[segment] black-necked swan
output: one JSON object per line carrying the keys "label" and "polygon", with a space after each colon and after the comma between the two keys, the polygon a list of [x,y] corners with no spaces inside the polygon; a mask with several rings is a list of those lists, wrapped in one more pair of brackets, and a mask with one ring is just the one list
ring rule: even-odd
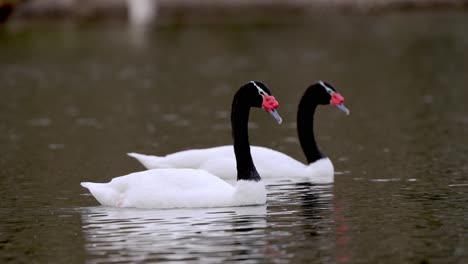
{"label": "black-necked swan", "polygon": [[152,208],[214,207],[237,206],[265,204],[266,200],[266,194],[265,187],[254,165],[251,154],[248,136],[248,120],[251,107],[262,107],[275,117],[280,124],[281,119],[276,110],[279,105],[266,85],[257,81],[252,81],[242,86],[234,96],[232,105],[231,116],[232,133],[237,171],[237,182],[235,187],[216,176],[204,170],[171,168],[165,169],[156,169],[138,172],[123,176],[114,178],[108,183],[100,183],[82,182],[81,185],[89,190],[99,203],[106,206],[121,207]]}
{"label": "black-necked swan", "polygon": [[[251,149],[254,162],[258,171],[263,178],[274,178],[287,177],[292,180],[297,177],[302,178],[306,178],[317,183],[329,183],[334,181],[334,168],[331,160],[321,153],[316,142],[313,128],[315,111],[318,105],[326,105],[330,104],[335,106],[347,114],[349,114],[349,110],[344,106],[344,98],[336,90],[333,86],[323,81],[320,81],[309,86],[304,93],[299,104],[297,114],[297,128],[300,144],[307,160],[307,164],[298,161],[287,155],[272,149],[258,146],[252,146]],[[232,146],[221,146],[219,147],[200,149],[193,149],[174,153],[163,157],[139,154],[135,153],[128,153],[128,155],[135,158],[148,169],[159,168],[193,168],[206,170],[216,175],[225,179],[235,179],[235,160]]]}

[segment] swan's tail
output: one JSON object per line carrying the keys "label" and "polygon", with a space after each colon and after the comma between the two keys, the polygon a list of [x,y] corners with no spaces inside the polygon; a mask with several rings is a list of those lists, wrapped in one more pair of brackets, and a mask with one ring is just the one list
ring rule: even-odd
{"label": "swan's tail", "polygon": [[101,204],[107,206],[113,206],[120,207],[121,205],[121,196],[119,192],[115,189],[109,186],[109,183],[98,183],[86,182],[82,182],[81,185],[82,186],[88,189],[96,200]]}
{"label": "swan's tail", "polygon": [[166,162],[165,161],[165,157],[161,157],[136,153],[127,153],[127,155],[134,158],[140,162],[144,167],[148,169],[169,168],[172,166]]}

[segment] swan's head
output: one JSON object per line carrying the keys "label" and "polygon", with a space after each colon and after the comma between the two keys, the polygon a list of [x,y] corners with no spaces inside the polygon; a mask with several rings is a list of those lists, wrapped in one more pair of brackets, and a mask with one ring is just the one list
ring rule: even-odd
{"label": "swan's head", "polygon": [[279,103],[272,94],[270,90],[264,83],[257,81],[252,81],[245,85],[249,90],[249,97],[252,98],[252,107],[260,107],[264,109],[274,117],[276,121],[280,124],[282,123],[282,119],[278,113],[276,109],[279,107]]}
{"label": "swan's head", "polygon": [[350,111],[345,107],[344,102],[344,97],[340,94],[338,93],[334,87],[327,83],[323,81],[320,81],[316,84],[321,87],[319,95],[317,99],[318,99],[319,104],[327,105],[330,104],[335,106],[340,110],[344,112],[348,115],[349,115]]}

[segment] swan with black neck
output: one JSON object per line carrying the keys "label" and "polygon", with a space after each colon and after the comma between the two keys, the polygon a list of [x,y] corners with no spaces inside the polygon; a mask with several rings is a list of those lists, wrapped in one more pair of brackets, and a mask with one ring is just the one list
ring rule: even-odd
{"label": "swan with black neck", "polygon": [[237,176],[237,181],[235,187],[205,170],[191,169],[179,169],[175,168],[155,169],[138,172],[112,179],[109,183],[98,183],[84,182],[80,184],[89,190],[99,203],[106,206],[121,207],[154,208],[212,207],[239,206],[263,204],[266,202],[266,193],[264,185],[252,159],[248,136],[248,120],[251,107],[262,107],[270,113],[280,124],[281,120],[276,110],[278,103],[266,85],[257,81],[252,81],[241,87],[234,96],[231,113],[231,120]]}

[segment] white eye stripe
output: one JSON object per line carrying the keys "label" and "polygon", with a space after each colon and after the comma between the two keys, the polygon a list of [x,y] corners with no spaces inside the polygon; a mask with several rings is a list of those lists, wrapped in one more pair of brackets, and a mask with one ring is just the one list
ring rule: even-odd
{"label": "white eye stripe", "polygon": [[268,94],[261,88],[257,85],[255,81],[251,81],[251,82],[257,89],[259,94],[263,97]]}
{"label": "white eye stripe", "polygon": [[319,81],[318,83],[323,87],[324,87],[328,94],[329,93],[331,95],[332,95],[336,92],[334,91],[326,85],[323,81]]}

